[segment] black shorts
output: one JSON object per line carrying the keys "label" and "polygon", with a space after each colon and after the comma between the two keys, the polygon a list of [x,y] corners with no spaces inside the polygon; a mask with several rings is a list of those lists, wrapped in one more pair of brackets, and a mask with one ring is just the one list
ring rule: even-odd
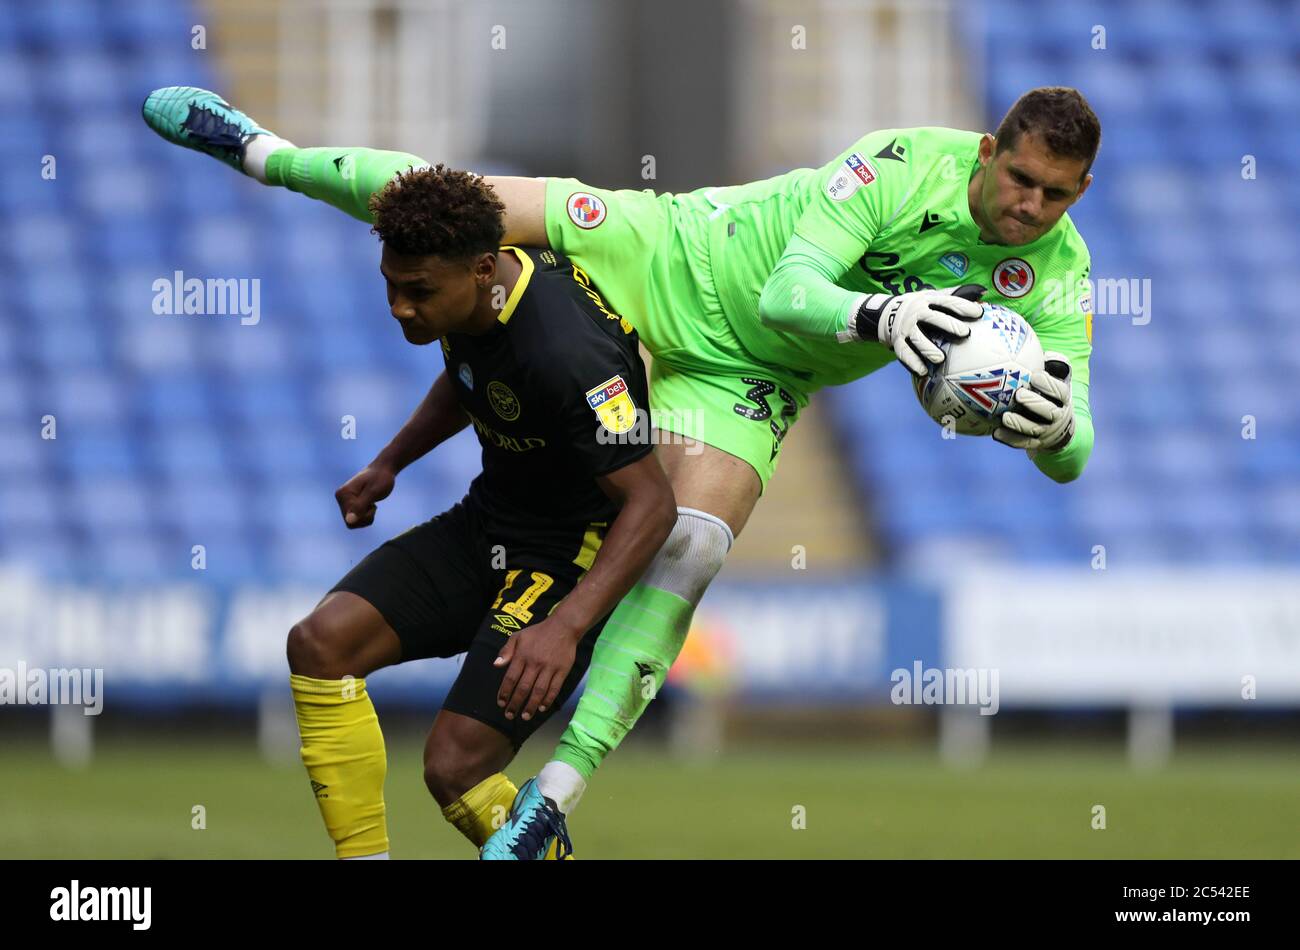
{"label": "black shorts", "polygon": [[575,663],[554,703],[525,722],[518,714],[511,721],[497,704],[497,695],[506,670],[492,665],[510,635],[546,618],[589,568],[605,532],[604,523],[542,532],[519,532],[518,536],[488,535],[475,503],[466,498],[444,513],[393,538],[366,556],[331,589],[356,594],[375,606],[402,642],[402,661],[467,654],[442,708],[477,719],[508,736],[516,750],[573,692],[589,665],[593,646],[607,618],[601,618],[577,646]]}

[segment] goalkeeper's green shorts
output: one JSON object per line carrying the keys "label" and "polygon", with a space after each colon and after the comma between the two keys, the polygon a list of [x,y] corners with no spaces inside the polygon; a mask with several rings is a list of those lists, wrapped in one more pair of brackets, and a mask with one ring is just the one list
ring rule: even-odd
{"label": "goalkeeper's green shorts", "polygon": [[806,390],[794,376],[748,355],[724,315],[716,290],[709,262],[706,214],[690,206],[690,196],[595,188],[570,178],[547,179],[546,227],[549,244],[584,269],[606,302],[632,323],[653,358],[650,379],[651,422],[663,432],[678,434],[689,448],[693,442],[705,443],[746,461],[754,468],[764,488],[774,471],[783,438],[809,400]]}

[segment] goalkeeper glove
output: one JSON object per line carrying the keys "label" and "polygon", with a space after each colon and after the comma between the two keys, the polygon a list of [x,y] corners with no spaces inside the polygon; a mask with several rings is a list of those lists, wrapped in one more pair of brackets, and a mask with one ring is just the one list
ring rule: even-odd
{"label": "goalkeeper glove", "polygon": [[896,354],[898,359],[915,375],[924,376],[928,374],[927,363],[941,363],[945,356],[925,330],[936,331],[953,339],[962,339],[969,335],[971,329],[962,321],[973,321],[982,318],[983,310],[979,300],[987,289],[975,283],[952,289],[927,289],[895,296],[871,294],[860,306],[855,317],[855,328],[858,339],[867,340],[873,337]]}
{"label": "goalkeeper glove", "polygon": [[1074,435],[1075,421],[1072,400],[1072,371],[1068,358],[1061,353],[1049,352],[1045,354],[1045,370],[1032,373],[1029,386],[1018,389],[1013,398],[1013,405],[1002,416],[1001,424],[993,433],[993,438],[1015,448],[1026,449],[1031,459],[1040,451],[1055,452],[1066,447]]}

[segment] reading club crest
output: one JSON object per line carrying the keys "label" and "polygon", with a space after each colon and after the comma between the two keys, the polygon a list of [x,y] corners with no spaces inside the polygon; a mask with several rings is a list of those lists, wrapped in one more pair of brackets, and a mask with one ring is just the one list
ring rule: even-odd
{"label": "reading club crest", "polygon": [[1031,266],[1025,260],[1017,258],[1008,258],[996,265],[993,272],[993,281],[996,291],[1005,297],[1013,299],[1023,297],[1032,289],[1034,282],[1034,273]]}
{"label": "reading club crest", "polygon": [[574,224],[583,229],[592,229],[600,225],[605,219],[607,212],[605,203],[595,195],[585,192],[576,192],[567,199],[567,211]]}

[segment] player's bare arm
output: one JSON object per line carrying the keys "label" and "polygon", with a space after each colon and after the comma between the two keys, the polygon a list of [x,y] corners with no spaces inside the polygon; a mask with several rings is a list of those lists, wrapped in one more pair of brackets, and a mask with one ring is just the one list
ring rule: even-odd
{"label": "player's bare arm", "polygon": [[374,460],[337,490],[335,496],[346,524],[350,529],[372,525],[377,509],[377,503],[390,495],[394,487],[396,476],[405,468],[463,429],[470,422],[459,405],[447,375],[444,371],[439,375],[421,403],[400,430]]}
{"label": "player's bare arm", "polygon": [[510,244],[549,247],[545,223],[546,179],[512,176],[486,176],[485,180],[494,190],[504,206],[505,241]]}
{"label": "player's bare arm", "polygon": [[526,720],[550,707],[573,662],[576,644],[599,619],[610,612],[643,574],[673,528],[677,518],[676,502],[669,481],[654,453],[596,479],[602,491],[622,508],[609,530],[592,567],[546,620],[511,637],[496,660],[498,666],[509,664],[497,699],[509,719],[519,714]]}

